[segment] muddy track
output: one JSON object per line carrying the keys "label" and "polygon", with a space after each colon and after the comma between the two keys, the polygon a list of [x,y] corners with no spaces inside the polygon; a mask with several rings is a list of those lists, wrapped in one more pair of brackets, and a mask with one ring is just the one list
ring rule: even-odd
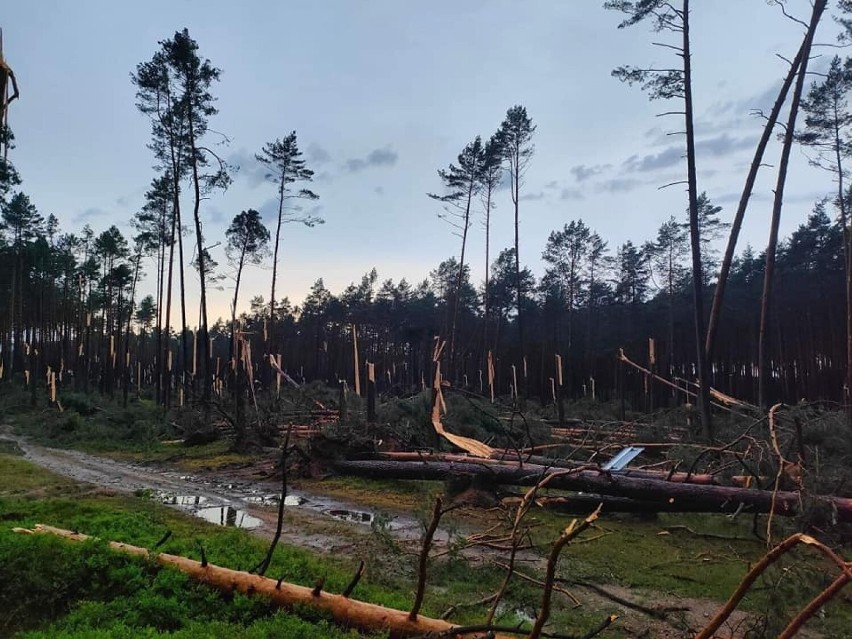
{"label": "muddy track", "polygon": [[[0,440],[13,443],[20,448],[25,459],[50,471],[77,481],[121,493],[144,494],[159,502],[217,524],[247,528],[252,534],[271,539],[276,528],[280,481],[256,476],[263,473],[227,469],[188,474],[165,467],[120,461],[72,450],[53,449],[34,444],[12,434],[7,429],[0,433]],[[321,495],[301,491],[288,493],[285,505],[289,526],[285,526],[282,542],[332,553],[350,547],[360,538],[371,533],[376,513],[362,505],[351,504]],[[421,526],[414,518],[401,513],[382,513],[382,526],[401,541],[413,541],[420,537]],[[311,533],[297,532],[307,528]]]}

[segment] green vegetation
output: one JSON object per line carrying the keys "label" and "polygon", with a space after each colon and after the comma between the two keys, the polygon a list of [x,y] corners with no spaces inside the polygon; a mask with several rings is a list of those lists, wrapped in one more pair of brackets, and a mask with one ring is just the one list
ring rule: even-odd
{"label": "green vegetation", "polygon": [[[148,636],[157,632],[178,631],[177,637],[220,636],[228,627],[242,636],[342,637],[347,635],[321,622],[316,625],[275,610],[264,601],[235,595],[224,606],[222,595],[188,580],[184,575],[111,552],[101,543],[74,544],[47,537],[12,534],[12,526],[28,527],[43,522],[152,548],[168,529],[174,534],[161,550],[198,558],[201,544],[212,562],[245,570],[262,556],[264,542],[241,531],[219,528],[182,515],[143,498],[90,494],[15,457],[0,456],[0,472],[3,488],[0,492],[0,563],[4,576],[0,584],[0,634],[35,629],[44,631],[25,636],[99,637]],[[312,584],[319,575],[325,575],[328,590],[339,590],[347,584],[354,560],[330,561],[301,550],[281,546],[268,573],[302,584]],[[358,588],[358,596],[392,606],[406,606],[405,597],[367,582]]]}

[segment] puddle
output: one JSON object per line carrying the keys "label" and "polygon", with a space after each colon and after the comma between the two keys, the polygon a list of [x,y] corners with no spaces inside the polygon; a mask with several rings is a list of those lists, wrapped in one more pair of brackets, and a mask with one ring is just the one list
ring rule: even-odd
{"label": "puddle", "polygon": [[329,509],[322,511],[337,519],[364,524],[372,524],[374,517],[373,513],[361,511],[355,511],[344,509]]}
{"label": "puddle", "polygon": [[165,491],[156,491],[153,496],[158,501],[164,504],[178,507],[197,517],[221,526],[251,529],[261,526],[263,522],[258,518],[250,515],[244,511],[229,505],[209,505],[209,499],[201,495],[181,495]]}
{"label": "puddle", "polygon": [[199,509],[193,512],[194,515],[212,523],[223,526],[250,529],[256,528],[262,525],[262,520],[252,516],[241,510],[233,508],[232,506],[220,506],[218,507],[207,507]]}
{"label": "puddle", "polygon": [[[182,475],[175,478],[196,486],[187,486],[188,493],[198,490],[207,494],[182,494],[178,491],[153,491],[153,498],[164,504],[174,506],[217,525],[246,528],[250,529],[262,526],[263,521],[240,509],[239,505],[254,507],[279,508],[280,494],[273,492],[267,487],[218,480],[209,481],[190,475]],[[418,523],[405,517],[396,517],[365,510],[354,509],[339,501],[315,495],[308,497],[298,494],[288,494],[283,501],[286,507],[303,508],[343,521],[366,526],[382,525],[391,530],[400,531],[411,529],[415,533],[419,531]]]}
{"label": "puddle", "polygon": [[200,506],[208,502],[206,497],[198,495],[177,495],[170,493],[162,492],[158,492],[156,499],[164,504],[185,507],[189,507]]}

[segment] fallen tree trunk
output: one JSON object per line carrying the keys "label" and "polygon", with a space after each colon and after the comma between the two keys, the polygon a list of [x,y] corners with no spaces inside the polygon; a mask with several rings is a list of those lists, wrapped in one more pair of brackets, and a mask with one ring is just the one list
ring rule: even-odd
{"label": "fallen tree trunk", "polygon": [[[515,467],[527,468],[531,464],[537,467],[569,468],[576,468],[589,465],[569,460],[550,458],[533,455],[521,455],[519,461],[518,453],[499,451],[491,454],[488,459],[473,458],[468,456],[456,454],[407,452],[394,452],[378,453],[365,458],[372,459],[417,462],[466,462],[480,464],[494,463]],[[695,473],[677,472],[671,473],[667,471],[628,468],[618,471],[608,471],[613,474],[634,477],[656,479],[666,481],[690,483],[707,485],[718,484],[716,476],[707,473],[699,474]]]}
{"label": "fallen tree trunk", "polygon": [[[317,589],[296,585],[179,556],[163,553],[153,553],[145,548],[111,541],[107,543],[111,549],[133,555],[152,559],[161,565],[176,568],[197,580],[225,592],[236,592],[267,597],[278,605],[289,609],[305,607],[326,612],[339,624],[369,632],[389,632],[392,638],[412,637],[433,634],[445,637],[454,637],[453,630],[460,627],[446,621],[417,615],[413,621],[408,612],[350,599],[344,595],[329,594]],[[72,541],[83,542],[94,538],[84,534],[39,524],[33,529],[15,528],[14,532],[28,534],[53,534]],[[487,632],[464,635],[468,637],[485,637]],[[505,639],[505,635],[493,635]]]}
{"label": "fallen tree trunk", "polygon": [[[797,492],[781,491],[775,492],[725,486],[712,486],[671,482],[655,479],[631,477],[600,470],[580,470],[572,473],[562,469],[530,464],[522,466],[484,461],[456,462],[408,462],[375,460],[377,461],[334,461],[331,466],[340,473],[389,479],[443,480],[452,475],[484,476],[495,484],[532,486],[548,475],[557,474],[549,483],[548,487],[626,497],[663,506],[683,501],[707,512],[735,512],[742,506],[751,512],[766,513],[772,511],[779,516],[794,516],[799,513],[803,495]],[[852,522],[852,499],[829,496],[812,496],[825,504],[836,513],[836,520],[843,522]]]}

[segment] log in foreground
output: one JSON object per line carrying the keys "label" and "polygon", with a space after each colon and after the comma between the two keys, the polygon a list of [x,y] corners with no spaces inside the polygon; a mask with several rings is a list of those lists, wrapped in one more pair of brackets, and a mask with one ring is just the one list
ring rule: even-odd
{"label": "log in foreground", "polygon": [[[314,589],[190,559],[185,557],[163,553],[154,553],[145,548],[112,541],[107,544],[111,549],[132,555],[149,558],[164,566],[176,568],[197,580],[225,592],[238,592],[242,594],[266,596],[279,606],[291,609],[300,605],[326,612],[339,624],[369,632],[389,632],[391,638],[422,636],[430,633],[444,637],[454,637],[453,630],[460,626],[441,620],[418,615],[412,620],[407,612],[351,599],[342,595],[331,594]],[[84,542],[94,538],[84,534],[45,525],[37,524],[34,529],[16,528],[14,532],[26,534],[53,534],[72,541]],[[464,635],[468,637],[486,637],[487,632]],[[498,638],[507,639],[506,635],[490,635]]]}
{"label": "log in foreground", "polygon": [[[652,504],[659,504],[662,510],[682,501],[705,512],[734,512],[743,507],[749,512],[766,513],[771,511],[780,516],[795,516],[799,513],[803,497],[799,492],[780,491],[776,492],[727,486],[699,485],[627,476],[600,470],[579,470],[573,474],[562,469],[532,464],[519,465],[510,463],[382,461],[335,461],[332,465],[339,473],[392,479],[443,480],[452,475],[480,476],[502,485],[534,485],[550,474],[559,475],[548,483],[547,487],[625,497]],[[829,519],[841,522],[852,522],[852,499],[832,496],[811,496],[831,510]]]}

